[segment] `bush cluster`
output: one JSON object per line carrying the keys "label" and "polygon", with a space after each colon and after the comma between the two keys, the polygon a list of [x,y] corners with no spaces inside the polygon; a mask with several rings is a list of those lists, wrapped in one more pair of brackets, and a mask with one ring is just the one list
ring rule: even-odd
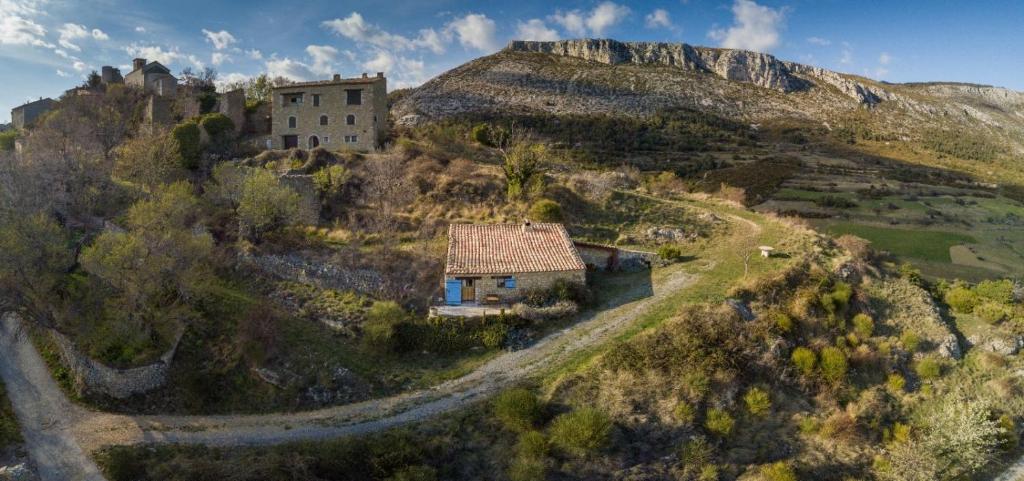
{"label": "bush cluster", "polygon": [[192,170],[199,168],[200,156],[202,151],[201,142],[201,134],[199,125],[195,121],[191,120],[177,125],[172,129],[171,134],[177,143],[183,167]]}
{"label": "bush cluster", "polygon": [[612,421],[605,413],[594,408],[585,407],[560,415],[553,420],[550,429],[550,437],[552,444],[568,453],[580,456],[584,456],[600,451],[610,444],[613,426]]}

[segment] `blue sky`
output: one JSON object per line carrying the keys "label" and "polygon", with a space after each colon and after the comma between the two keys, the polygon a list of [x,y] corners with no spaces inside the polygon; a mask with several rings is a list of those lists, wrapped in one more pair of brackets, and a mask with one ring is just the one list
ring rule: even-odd
{"label": "blue sky", "polygon": [[0,122],[8,122],[10,108],[42,96],[56,97],[102,65],[119,66],[125,74],[135,55],[166,63],[175,73],[186,67],[213,66],[226,81],[267,72],[299,79],[327,78],[334,71],[350,77],[365,72],[386,71],[391,88],[416,85],[467,60],[496,51],[513,38],[546,39],[590,37],[677,42],[765,51],[786,59],[895,82],[936,80],[974,82],[1024,90],[1024,32],[1024,4],[1010,1],[965,1],[919,0],[898,2],[817,0],[672,0],[641,2],[621,0],[524,0],[513,2],[379,0],[373,1],[316,0],[288,5],[284,2],[256,1],[181,0],[157,3],[117,0],[0,0]]}

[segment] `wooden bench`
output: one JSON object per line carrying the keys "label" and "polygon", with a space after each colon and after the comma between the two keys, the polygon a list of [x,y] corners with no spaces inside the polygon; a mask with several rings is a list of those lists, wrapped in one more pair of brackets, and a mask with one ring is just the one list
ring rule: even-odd
{"label": "wooden bench", "polygon": [[490,295],[485,296],[484,301],[485,304],[492,304],[490,305],[498,304],[502,301],[501,300],[500,296],[494,294],[490,294]]}

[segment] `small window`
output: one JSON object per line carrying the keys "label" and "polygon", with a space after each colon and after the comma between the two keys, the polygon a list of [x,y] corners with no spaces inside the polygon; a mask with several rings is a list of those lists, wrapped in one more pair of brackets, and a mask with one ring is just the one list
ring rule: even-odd
{"label": "small window", "polygon": [[330,138],[329,136],[325,136],[321,138],[324,144],[326,144],[330,143]]}
{"label": "small window", "polygon": [[374,115],[373,118],[374,125],[375,124],[377,123],[377,115]]}
{"label": "small window", "polygon": [[358,141],[357,137],[358,136],[355,135],[351,136],[351,142],[353,143],[357,143]]}
{"label": "small window", "polygon": [[497,280],[496,287],[499,288],[513,289],[516,287],[516,283],[515,278],[510,276],[500,277],[496,278]]}
{"label": "small window", "polygon": [[346,116],[346,124],[349,125],[355,125],[356,119],[355,115],[350,114]]}
{"label": "small window", "polygon": [[288,118],[288,127],[293,129],[297,127],[297,121],[296,117],[293,116]]}
{"label": "small window", "polygon": [[285,102],[293,105],[299,105],[303,103],[303,98],[302,94],[287,94],[283,97],[285,97]]}
{"label": "small window", "polygon": [[329,122],[328,116],[324,115],[320,116],[320,125],[323,126],[327,126]]}
{"label": "small window", "polygon": [[361,96],[362,90],[351,89],[353,90],[346,90],[347,105],[361,105]]}
{"label": "small window", "polygon": [[[320,106],[320,95],[318,94],[314,94],[313,97],[313,106]],[[327,124],[322,124],[325,125]]]}

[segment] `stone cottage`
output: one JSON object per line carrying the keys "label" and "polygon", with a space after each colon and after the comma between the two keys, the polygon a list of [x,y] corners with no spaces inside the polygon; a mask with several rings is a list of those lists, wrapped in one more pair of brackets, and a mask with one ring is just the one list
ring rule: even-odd
{"label": "stone cottage", "polygon": [[37,118],[53,109],[55,101],[50,98],[43,98],[36,101],[30,102],[15,108],[11,112],[12,124],[15,130],[22,130],[27,126],[31,126]]}
{"label": "stone cottage", "polygon": [[142,89],[149,93],[159,96],[166,97],[173,97],[177,92],[178,83],[177,78],[172,75],[170,69],[155,61],[147,63],[146,59],[141,58],[137,58],[133,60],[133,70],[125,76],[123,80],[126,85]]}
{"label": "stone cottage", "polygon": [[554,223],[525,223],[519,224],[492,224],[488,225],[452,224],[449,228],[447,261],[444,280],[445,300],[446,305],[510,303],[522,297],[526,290],[547,288],[560,279],[583,284],[586,280],[586,267],[563,225]]}
{"label": "stone cottage", "polygon": [[375,150],[386,134],[387,126],[387,88],[385,75],[379,72],[374,78],[364,73],[361,78],[344,79],[335,74],[332,80],[297,83],[277,87],[273,89],[272,112],[272,132],[267,147],[277,149],[299,148],[310,149],[320,146],[334,150],[345,148],[363,151]]}

